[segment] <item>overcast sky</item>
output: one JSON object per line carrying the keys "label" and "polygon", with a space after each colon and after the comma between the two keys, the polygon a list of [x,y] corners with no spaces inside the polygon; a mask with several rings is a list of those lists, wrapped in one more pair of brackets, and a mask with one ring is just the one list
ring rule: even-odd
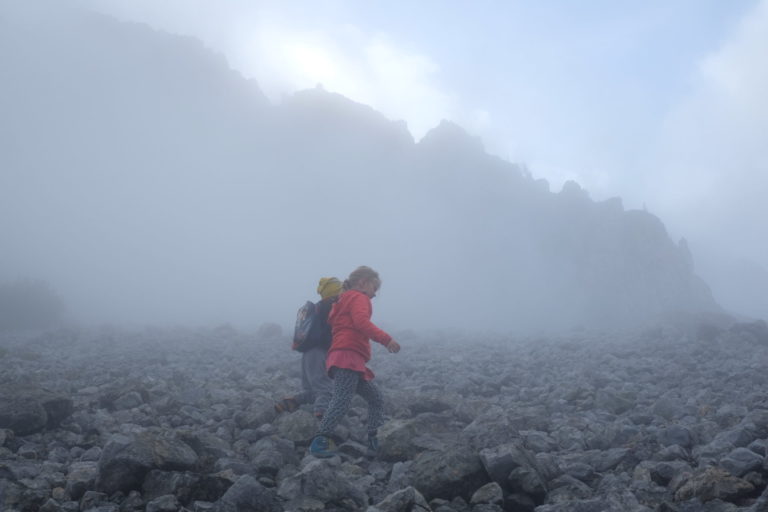
{"label": "overcast sky", "polygon": [[673,237],[686,236],[707,278],[707,266],[751,260],[768,269],[768,246],[764,224],[768,211],[763,196],[768,187],[765,151],[768,129],[768,0],[592,1],[478,1],[360,2],[349,0],[260,2],[251,0],[81,0],[86,5],[122,19],[143,22],[169,32],[194,36],[226,56],[232,67],[255,81],[271,99],[321,83],[325,88],[376,108],[392,119],[404,119],[417,140],[446,117],[482,138],[489,151],[509,160],[526,164],[534,176],[548,179],[556,191],[567,178],[580,182],[596,200],[621,195],[627,208],[646,208],[662,217]]}

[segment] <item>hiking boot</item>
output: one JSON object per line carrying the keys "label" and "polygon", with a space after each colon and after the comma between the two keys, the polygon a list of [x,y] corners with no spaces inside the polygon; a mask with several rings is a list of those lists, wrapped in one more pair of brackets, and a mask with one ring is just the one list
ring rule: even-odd
{"label": "hiking boot", "polygon": [[368,437],[367,450],[366,455],[371,458],[378,456],[380,449],[379,441],[376,435],[369,435]]}
{"label": "hiking boot", "polygon": [[274,408],[277,413],[288,412],[292,412],[298,409],[299,405],[298,401],[293,397],[286,397],[280,401],[275,404]]}
{"label": "hiking boot", "polygon": [[312,441],[309,448],[309,453],[315,457],[320,458],[330,458],[337,454],[335,443],[329,438],[318,434]]}

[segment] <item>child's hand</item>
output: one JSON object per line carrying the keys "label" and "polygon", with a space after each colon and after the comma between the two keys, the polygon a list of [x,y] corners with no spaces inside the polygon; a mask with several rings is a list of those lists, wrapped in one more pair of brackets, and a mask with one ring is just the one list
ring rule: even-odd
{"label": "child's hand", "polygon": [[386,347],[389,352],[391,353],[395,353],[399,352],[401,347],[400,346],[396,341],[392,340],[390,340]]}

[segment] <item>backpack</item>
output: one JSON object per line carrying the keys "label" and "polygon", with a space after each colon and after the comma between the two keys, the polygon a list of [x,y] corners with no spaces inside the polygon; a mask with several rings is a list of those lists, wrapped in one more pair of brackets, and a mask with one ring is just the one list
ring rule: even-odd
{"label": "backpack", "polygon": [[297,314],[293,340],[292,349],[302,352],[308,348],[309,335],[316,318],[317,310],[316,304],[308,300],[298,311]]}

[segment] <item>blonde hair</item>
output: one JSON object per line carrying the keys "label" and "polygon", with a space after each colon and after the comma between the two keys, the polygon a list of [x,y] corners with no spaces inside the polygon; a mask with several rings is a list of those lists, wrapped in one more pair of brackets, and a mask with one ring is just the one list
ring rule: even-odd
{"label": "blonde hair", "polygon": [[343,283],[343,290],[351,290],[361,282],[366,281],[373,280],[376,282],[377,288],[381,285],[381,280],[378,273],[368,266],[360,266],[352,272],[349,276]]}

